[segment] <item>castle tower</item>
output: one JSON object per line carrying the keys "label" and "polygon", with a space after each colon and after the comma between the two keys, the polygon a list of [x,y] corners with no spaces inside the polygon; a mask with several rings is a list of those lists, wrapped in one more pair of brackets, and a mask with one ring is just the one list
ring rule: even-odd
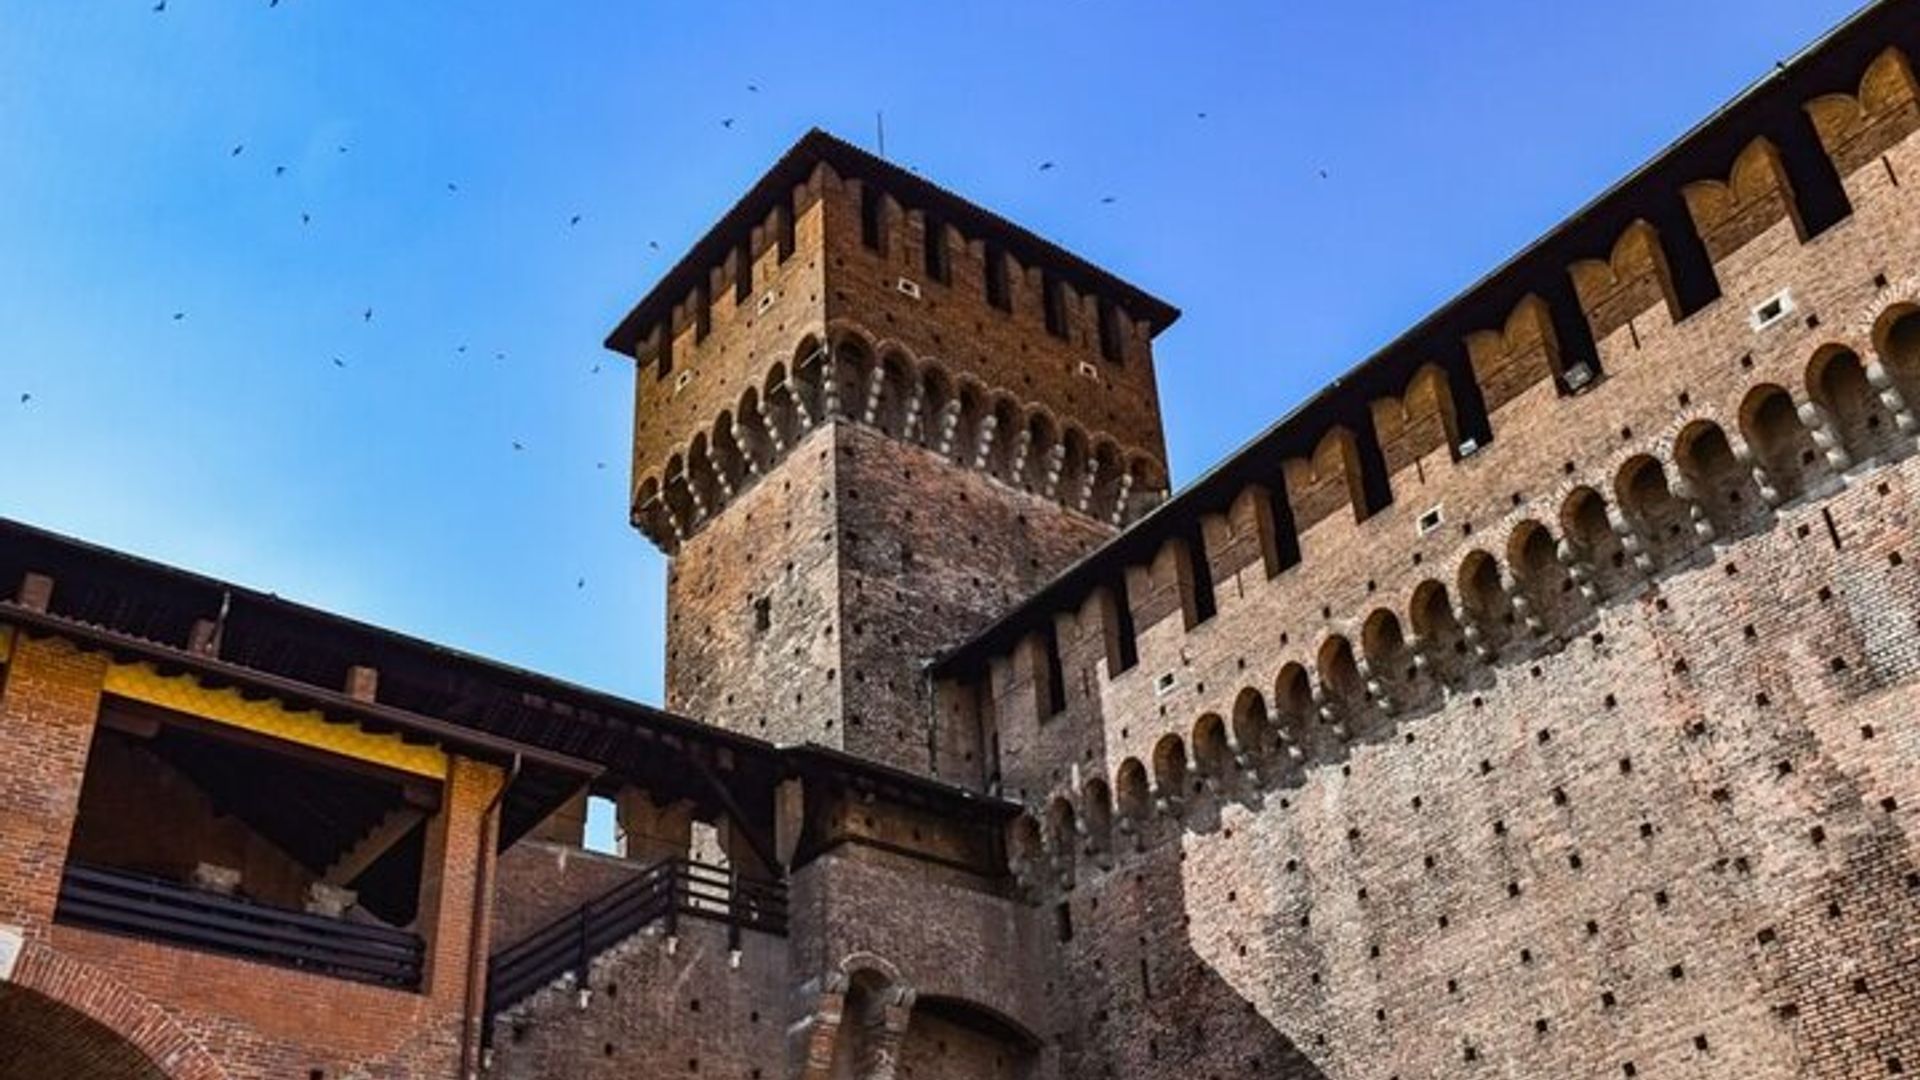
{"label": "castle tower", "polygon": [[776,742],[816,742],[908,769],[976,782],[984,755],[978,731],[943,730],[933,714],[924,661],[965,638],[1165,497],[1168,478],[1150,345],[1178,311],[1035,235],[832,136],[814,130],[801,139],[623,320],[606,345],[637,360],[631,522],[669,556],[667,707]]}

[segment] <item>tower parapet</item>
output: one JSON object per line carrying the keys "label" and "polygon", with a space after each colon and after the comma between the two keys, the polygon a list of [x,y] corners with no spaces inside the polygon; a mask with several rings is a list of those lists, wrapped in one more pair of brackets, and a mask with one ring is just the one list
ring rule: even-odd
{"label": "tower parapet", "polygon": [[899,766],[970,773],[986,757],[975,732],[934,731],[921,661],[950,646],[1165,499],[1169,487],[1152,354],[1153,337],[1179,315],[1162,301],[988,211],[821,131],[807,133],[625,318],[606,344],[637,361],[632,522],[671,558],[668,702],[758,734],[862,750]]}

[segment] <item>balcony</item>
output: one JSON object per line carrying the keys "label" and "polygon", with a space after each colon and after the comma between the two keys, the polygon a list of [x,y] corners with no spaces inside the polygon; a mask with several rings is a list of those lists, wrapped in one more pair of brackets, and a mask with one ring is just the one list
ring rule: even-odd
{"label": "balcony", "polygon": [[71,862],[63,877],[54,920],[58,923],[107,933],[126,935],[340,978],[411,990],[420,986],[425,945],[418,935],[402,930],[276,908],[247,900],[198,890],[148,876]]}

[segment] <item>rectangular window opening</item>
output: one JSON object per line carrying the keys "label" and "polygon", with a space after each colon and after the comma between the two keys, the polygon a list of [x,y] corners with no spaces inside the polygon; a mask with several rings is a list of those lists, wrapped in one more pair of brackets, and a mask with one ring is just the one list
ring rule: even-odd
{"label": "rectangular window opening", "polygon": [[1064,339],[1068,337],[1067,315],[1063,283],[1050,272],[1042,271],[1042,293],[1044,321],[1047,332],[1056,337]]}
{"label": "rectangular window opening", "polygon": [[990,306],[1005,312],[1012,312],[1009,272],[1006,253],[994,244],[986,244],[984,254],[985,261],[984,276],[986,298]]}
{"label": "rectangular window opening", "polygon": [[885,255],[883,194],[874,184],[862,182],[860,194],[861,233],[863,247]]}
{"label": "rectangular window opening", "polygon": [[930,214],[924,217],[924,243],[923,250],[925,275],[932,280],[944,284],[950,282],[950,263],[945,223]]}
{"label": "rectangular window opening", "polygon": [[1099,313],[1099,345],[1102,357],[1109,363],[1120,364],[1124,362],[1124,327],[1119,307],[1103,297],[1098,303]]}
{"label": "rectangular window opening", "polygon": [[1046,715],[1050,717],[1058,715],[1066,710],[1065,680],[1057,628],[1049,619],[1049,624],[1043,632],[1043,648],[1046,666],[1045,676],[1046,684],[1045,691]]}

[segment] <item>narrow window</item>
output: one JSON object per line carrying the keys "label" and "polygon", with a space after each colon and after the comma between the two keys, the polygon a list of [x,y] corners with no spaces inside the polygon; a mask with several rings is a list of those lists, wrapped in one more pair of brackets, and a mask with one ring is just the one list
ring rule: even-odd
{"label": "narrow window", "polygon": [[1193,590],[1195,625],[1203,623],[1211,619],[1218,611],[1213,578],[1202,529],[1196,517],[1187,535],[1187,546]]}
{"label": "narrow window", "polygon": [[1002,311],[1011,312],[1012,308],[1008,266],[1005,251],[990,243],[985,246],[985,290],[988,304]]}
{"label": "narrow window", "polygon": [[1123,364],[1125,335],[1122,317],[1119,307],[1103,297],[1098,303],[1099,311],[1098,326],[1100,351],[1105,360],[1114,364]]}
{"label": "narrow window", "polygon": [[734,296],[736,305],[744,305],[750,297],[754,286],[754,269],[753,256],[750,242],[742,242],[737,251],[737,264],[734,283]]}
{"label": "narrow window", "polygon": [[796,238],[793,212],[790,206],[783,204],[776,209],[776,226],[778,234],[778,259],[783,262],[792,256],[796,248]]}
{"label": "narrow window", "polygon": [[1270,486],[1271,494],[1266,506],[1272,523],[1276,559],[1273,566],[1269,568],[1269,577],[1273,577],[1299,564],[1302,558],[1297,526],[1283,472],[1276,472]]}
{"label": "narrow window", "polygon": [[583,846],[586,850],[601,854],[624,856],[624,841],[619,833],[617,807],[613,800],[604,796],[589,796],[583,838]]}
{"label": "narrow window", "polygon": [[861,215],[862,244],[869,249],[884,254],[885,250],[883,223],[883,193],[871,183],[862,183],[860,211]]}
{"label": "narrow window", "polygon": [[706,290],[703,288],[696,291],[693,297],[695,324],[695,344],[703,343],[711,332],[711,304]]}
{"label": "narrow window", "polygon": [[674,363],[673,349],[674,339],[669,327],[661,336],[658,365],[656,371],[656,379],[664,379],[672,372]]}
{"label": "narrow window", "polygon": [[1073,941],[1073,925],[1069,903],[1063,901],[1056,905],[1056,922],[1057,936],[1059,941],[1064,943]]}
{"label": "narrow window", "polygon": [[1118,665],[1111,675],[1117,675],[1136,666],[1139,660],[1135,621],[1132,612],[1124,570],[1115,576],[1112,587],[1113,605],[1115,611]]}
{"label": "narrow window", "polygon": [[924,242],[923,249],[925,273],[928,278],[943,284],[948,283],[950,278],[949,255],[945,223],[932,215],[924,215]]}
{"label": "narrow window", "polygon": [[753,600],[753,612],[754,628],[756,632],[764,632],[770,629],[771,623],[771,597],[761,597]]}
{"label": "narrow window", "polygon": [[1067,317],[1063,283],[1050,272],[1043,271],[1042,276],[1043,309],[1046,331],[1056,337],[1064,339],[1068,337]]}
{"label": "narrow window", "polygon": [[1047,627],[1042,632],[1046,668],[1045,672],[1046,688],[1046,716],[1056,716],[1066,709],[1065,681],[1057,628],[1049,616]]}

